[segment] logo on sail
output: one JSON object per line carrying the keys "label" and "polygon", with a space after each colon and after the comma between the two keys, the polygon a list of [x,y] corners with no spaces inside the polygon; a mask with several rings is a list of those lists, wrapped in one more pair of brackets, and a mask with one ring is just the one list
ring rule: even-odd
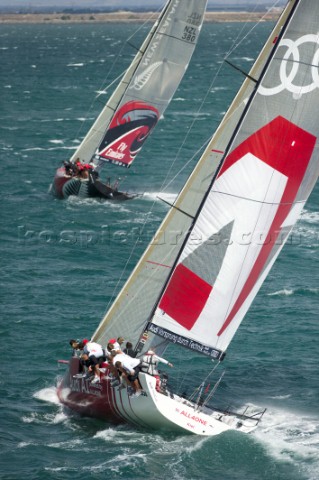
{"label": "logo on sail", "polygon": [[[317,139],[311,134],[298,126],[279,116],[253,134],[234,149],[227,157],[196,223],[193,232],[198,239],[200,234],[204,241],[194,248],[188,243],[160,301],[159,308],[180,325],[189,331],[204,331],[207,337],[210,324],[213,336],[220,337],[232,323],[240,321],[261,284],[263,276],[271,266],[284,243],[275,241],[281,236],[286,239],[305,200],[298,195]],[[217,244],[211,241],[216,233],[222,238],[234,240],[248,232],[262,236],[263,242],[240,243],[236,241]]]}
{"label": "logo on sail", "polygon": [[162,61],[158,61],[147,68],[141,74],[136,76],[133,81],[133,84],[129,87],[130,89],[141,90],[143,89],[154,73],[162,64],[163,63]]}
{"label": "logo on sail", "polygon": [[122,106],[115,115],[99,148],[97,155],[102,159],[118,165],[129,167],[137,154],[141,149],[145,141],[155,126],[159,118],[159,113],[156,108],[142,101],[130,101]]}
{"label": "logo on sail", "polygon": [[[287,50],[283,57],[279,70],[279,75],[281,84],[273,87],[266,87],[262,85],[258,88],[258,93],[265,96],[269,96],[277,94],[285,90],[287,90],[293,94],[296,99],[300,98],[303,95],[310,92],[319,87],[319,48],[315,49],[312,59],[309,58],[310,53],[310,49],[307,50],[306,44],[312,43],[319,47],[319,36],[316,34],[307,34],[294,41],[286,38],[281,40],[279,47],[283,46],[287,47]],[[305,72],[305,68],[307,68],[307,74],[310,67],[311,77],[308,84],[304,84],[304,77],[300,78],[302,85],[297,84],[296,80],[299,73],[299,69],[302,69],[303,75]],[[311,53],[314,48],[313,44],[311,47]],[[301,54],[301,45],[303,50],[303,54]]]}

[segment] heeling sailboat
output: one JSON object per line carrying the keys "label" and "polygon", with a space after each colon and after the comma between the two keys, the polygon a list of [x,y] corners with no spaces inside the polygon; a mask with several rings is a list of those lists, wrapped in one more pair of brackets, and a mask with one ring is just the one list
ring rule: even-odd
{"label": "heeling sailboat", "polygon": [[[135,344],[138,357],[150,347],[161,345],[161,351],[171,342],[191,349],[219,362],[224,358],[228,346],[287,239],[318,177],[319,94],[318,89],[319,37],[318,33],[319,3],[315,0],[290,0],[254,65],[212,139],[151,243],[92,337],[97,342],[106,344],[108,338],[123,334]],[[60,401],[83,414],[155,428],[161,428],[204,435],[215,435],[229,429],[249,432],[255,428],[263,413],[253,415],[225,412],[171,392],[166,395],[157,391],[155,378],[141,372],[139,378],[145,394],[132,400],[125,390],[114,391],[106,378],[96,387],[87,380],[73,378],[79,368],[79,358],[72,358],[70,368],[58,389]]]}
{"label": "heeling sailboat", "polygon": [[100,180],[100,171],[107,162],[120,167],[129,168],[170,102],[186,71],[197,42],[204,18],[207,0],[168,0],[161,13],[119,84],[95,122],[68,162],[58,169],[55,175],[51,190],[56,197],[63,198],[73,195],[83,197],[99,197],[116,200],[127,200],[135,196],[118,190],[118,181],[112,185],[109,181],[105,183]]}

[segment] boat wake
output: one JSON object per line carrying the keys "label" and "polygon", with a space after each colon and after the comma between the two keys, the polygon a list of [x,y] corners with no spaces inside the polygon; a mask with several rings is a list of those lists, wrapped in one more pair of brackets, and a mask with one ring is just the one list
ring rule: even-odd
{"label": "boat wake", "polygon": [[319,444],[319,420],[318,416],[302,413],[287,411],[278,409],[274,410],[268,409],[259,427],[252,435],[265,445],[269,454],[277,460],[285,462],[290,462],[300,469],[303,468],[303,474],[307,475],[307,480],[316,480],[319,469],[318,444]]}
{"label": "boat wake", "polygon": [[60,405],[60,404],[56,391],[56,387],[52,386],[51,387],[45,388],[40,390],[33,395],[33,397],[39,400],[51,403],[58,405]]}
{"label": "boat wake", "polygon": [[143,194],[143,198],[147,200],[156,201],[161,201],[161,199],[168,202],[170,204],[174,202],[177,196],[177,194],[175,193],[171,193],[153,192],[146,192]]}

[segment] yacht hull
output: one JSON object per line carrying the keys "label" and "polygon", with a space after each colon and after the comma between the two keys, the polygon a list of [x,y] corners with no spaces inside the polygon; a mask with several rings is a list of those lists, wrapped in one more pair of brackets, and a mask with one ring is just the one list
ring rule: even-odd
{"label": "yacht hull", "polygon": [[99,198],[118,201],[130,200],[139,195],[136,194],[131,194],[119,191],[118,189],[103,183],[100,179],[96,179],[91,176],[87,179],[83,179],[73,176],[67,175],[64,167],[60,167],[56,172],[53,182],[50,188],[50,192],[57,198],[61,199],[65,199],[71,196],[77,196],[81,198]]}
{"label": "yacht hull", "polygon": [[57,388],[57,393],[61,403],[81,415],[95,417],[116,424],[127,423],[137,427],[157,430],[172,431],[184,434],[190,433],[205,436],[214,436],[228,430],[236,430],[248,433],[255,429],[259,420],[254,417],[250,417],[228,412],[224,412],[204,407],[199,408],[184,398],[169,392],[161,393],[157,390],[155,377],[140,372],[139,378],[144,392],[138,397],[130,396],[126,388],[120,390],[111,386],[111,380],[107,374],[103,375],[100,383],[92,384],[89,379],[76,377],[79,371],[79,361],[78,357],[73,357],[70,362],[68,371]]}

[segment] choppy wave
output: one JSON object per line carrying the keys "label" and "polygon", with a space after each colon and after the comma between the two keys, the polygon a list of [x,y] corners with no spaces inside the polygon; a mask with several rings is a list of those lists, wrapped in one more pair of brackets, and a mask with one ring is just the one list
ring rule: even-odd
{"label": "choppy wave", "polygon": [[275,292],[269,293],[268,296],[280,296],[301,295],[318,295],[319,293],[319,288],[297,288],[293,289],[282,289]]}
{"label": "choppy wave", "polygon": [[319,440],[319,417],[308,414],[276,409],[277,410],[269,409],[264,417],[262,422],[253,434],[255,438],[262,442],[266,447],[269,453],[277,460],[285,462],[290,462],[302,470],[307,476],[308,480],[318,480],[319,462],[318,450]]}

